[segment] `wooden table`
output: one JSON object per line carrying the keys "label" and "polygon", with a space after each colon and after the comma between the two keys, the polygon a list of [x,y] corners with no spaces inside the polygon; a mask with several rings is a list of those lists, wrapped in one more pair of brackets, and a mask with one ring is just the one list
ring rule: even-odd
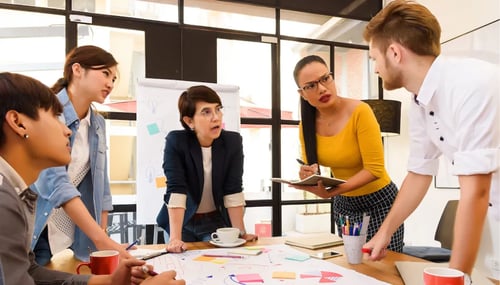
{"label": "wooden table", "polygon": [[[399,253],[389,251],[386,258],[381,261],[374,262],[364,259],[362,264],[352,265],[348,263],[345,255],[325,260],[341,266],[345,267],[386,282],[396,285],[405,285],[399,274],[395,264],[396,261],[418,261],[425,262],[425,260]],[[53,269],[72,273],[76,273],[75,269],[80,261],[76,260],[70,250],[66,250],[55,255],[46,267]],[[263,245],[284,244],[284,237],[273,237],[271,238],[261,238],[255,242],[247,242],[245,246]],[[208,242],[195,242],[193,243],[188,243],[188,250],[216,248]],[[160,249],[166,245],[145,245],[139,247],[143,248]],[[332,249],[344,253],[344,246],[330,247]],[[309,253],[316,251],[295,247],[298,250]],[[317,251],[329,250],[325,248]]]}

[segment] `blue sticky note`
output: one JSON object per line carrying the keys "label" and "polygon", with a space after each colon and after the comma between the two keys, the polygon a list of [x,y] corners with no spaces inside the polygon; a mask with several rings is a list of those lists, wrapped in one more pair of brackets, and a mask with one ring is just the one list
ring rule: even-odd
{"label": "blue sticky note", "polygon": [[309,259],[310,257],[308,255],[304,255],[300,254],[301,255],[291,255],[284,258],[288,260],[300,261],[301,261],[301,262]]}
{"label": "blue sticky note", "polygon": [[150,135],[152,135],[156,134],[160,132],[158,125],[156,123],[152,123],[152,124],[147,125],[147,128]]}

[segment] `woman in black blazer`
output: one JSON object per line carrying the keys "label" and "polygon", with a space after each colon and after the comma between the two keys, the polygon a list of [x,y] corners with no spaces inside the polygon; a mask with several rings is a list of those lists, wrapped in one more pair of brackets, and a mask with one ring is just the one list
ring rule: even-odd
{"label": "woman in black blazer", "polygon": [[220,98],[215,91],[205,86],[193,86],[181,94],[178,103],[181,123],[185,130],[175,130],[170,132],[166,138],[163,167],[167,180],[167,190],[164,196],[164,203],[157,217],[157,222],[169,235],[167,250],[171,252],[180,252],[186,249],[184,242],[205,241],[210,240],[210,234],[220,227],[235,227],[240,229],[240,236],[247,240],[256,239],[255,235],[246,233],[243,220],[245,201],[242,190],[243,156],[242,136],[238,133],[223,130],[222,114],[222,104]]}

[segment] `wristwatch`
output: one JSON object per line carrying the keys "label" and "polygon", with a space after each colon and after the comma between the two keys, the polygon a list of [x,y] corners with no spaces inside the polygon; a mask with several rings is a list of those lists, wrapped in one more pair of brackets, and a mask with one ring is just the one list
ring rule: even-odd
{"label": "wristwatch", "polygon": [[245,230],[241,230],[240,228],[240,232],[239,236],[240,238],[244,236],[245,234],[246,236],[246,231]]}

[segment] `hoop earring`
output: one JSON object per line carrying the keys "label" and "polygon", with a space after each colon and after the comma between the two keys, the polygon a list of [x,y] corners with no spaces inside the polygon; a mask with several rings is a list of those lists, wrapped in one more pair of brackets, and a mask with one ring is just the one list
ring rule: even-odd
{"label": "hoop earring", "polygon": [[23,135],[24,139],[28,139],[29,137],[29,135],[27,134],[25,134]]}

